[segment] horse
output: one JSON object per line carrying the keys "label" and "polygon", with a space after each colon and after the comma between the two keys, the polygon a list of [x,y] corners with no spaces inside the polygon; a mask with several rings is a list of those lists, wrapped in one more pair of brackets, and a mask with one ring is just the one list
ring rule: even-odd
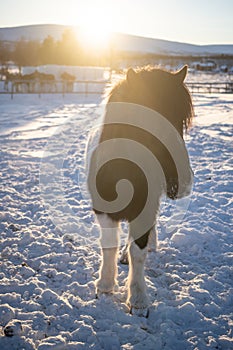
{"label": "horse", "polygon": [[101,236],[100,240],[102,259],[96,284],[96,293],[97,297],[103,293],[112,294],[117,288],[117,257],[119,245],[119,224],[123,220],[128,222],[129,230],[128,244],[129,272],[127,287],[128,294],[126,303],[131,313],[141,316],[148,316],[150,302],[147,293],[144,272],[145,261],[148,249],[148,239],[155,230],[161,196],[165,195],[174,200],[191,194],[193,175],[184,141],[184,134],[191,126],[194,112],[191,96],[184,82],[187,72],[187,65],[178,71],[173,72],[163,69],[151,67],[145,67],[138,69],[129,68],[125,77],[112,88],[109,94],[98,144],[91,156],[88,177],[88,186],[92,202],[92,206],[101,230]]}

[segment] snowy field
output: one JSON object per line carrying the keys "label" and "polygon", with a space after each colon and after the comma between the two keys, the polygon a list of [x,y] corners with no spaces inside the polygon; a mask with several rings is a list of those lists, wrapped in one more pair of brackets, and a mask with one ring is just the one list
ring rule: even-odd
{"label": "snowy field", "polygon": [[[233,146],[233,95],[212,95],[194,95],[195,115],[194,125],[186,141],[195,177],[195,182],[192,195],[180,208],[182,216],[176,215],[178,203],[164,200],[158,225],[159,237],[159,250],[148,254],[146,265],[146,278],[152,305],[147,319],[130,315],[125,306],[125,283],[128,267],[119,264],[119,291],[112,297],[103,296],[96,301],[94,283],[97,277],[100,255],[98,244],[98,228],[94,220],[85,186],[85,176],[86,146],[89,132],[93,126],[101,120],[104,105],[99,96],[84,97],[78,96],[44,95],[40,98],[36,95],[16,95],[12,101],[9,95],[0,96],[0,142],[1,146],[0,169],[0,229],[1,233],[0,292],[0,350],[95,349],[176,350],[233,349],[233,240],[232,236]],[[56,155],[56,163],[50,164],[51,154]],[[4,330],[10,332],[14,332],[12,337],[4,335]]]}

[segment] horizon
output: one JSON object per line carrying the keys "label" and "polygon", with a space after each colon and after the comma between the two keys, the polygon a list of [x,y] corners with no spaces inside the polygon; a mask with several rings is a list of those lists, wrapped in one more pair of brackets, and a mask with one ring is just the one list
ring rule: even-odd
{"label": "horizon", "polygon": [[84,30],[92,32],[95,38],[100,37],[109,33],[120,33],[155,39],[185,43],[196,45],[224,45],[233,44],[233,28],[232,24],[233,2],[229,0],[206,2],[202,0],[196,0],[195,3],[186,0],[179,0],[178,4],[171,0],[160,1],[146,0],[143,3],[138,0],[121,0],[117,1],[109,0],[101,0],[97,1],[91,0],[68,0],[64,1],[46,0],[37,1],[21,0],[20,3],[15,0],[8,0],[6,3],[1,0],[0,25],[1,28],[7,28],[34,25],[60,25],[85,28]]}
{"label": "horizon", "polygon": [[[150,37],[137,34],[126,33],[120,32],[112,32],[109,34],[120,34],[132,36],[139,37],[147,39],[151,39],[164,41],[182,43],[180,44],[185,44],[197,46],[218,46],[233,45],[233,43],[218,43],[200,44],[188,42],[181,42],[183,41],[165,39],[157,37],[155,38]],[[70,27],[75,29],[80,28],[82,27],[68,24],[50,23],[34,23],[32,24],[25,24],[21,25],[9,26],[0,27],[0,29],[23,28],[22,27],[42,26],[64,26],[65,28]]]}

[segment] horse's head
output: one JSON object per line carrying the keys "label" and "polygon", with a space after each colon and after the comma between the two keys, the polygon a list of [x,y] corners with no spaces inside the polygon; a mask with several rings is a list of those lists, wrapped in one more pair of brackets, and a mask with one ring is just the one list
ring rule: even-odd
{"label": "horse's head", "polygon": [[[110,94],[109,102],[126,102],[145,106],[158,112],[170,122],[181,137],[183,138],[183,129],[187,130],[191,123],[193,112],[192,101],[189,92],[184,83],[187,72],[187,66],[185,66],[177,72],[170,72],[165,70],[154,68],[144,68],[137,70],[130,68],[127,72],[126,78],[116,86],[115,86]],[[176,166],[166,146],[157,141],[153,142],[154,147],[153,152],[159,160],[163,168],[166,177],[167,187],[167,195],[173,199],[182,196],[182,192],[187,195],[187,189],[181,190],[182,184],[178,184],[178,176]],[[187,182],[192,181],[192,170],[187,171]],[[165,135],[168,130],[164,130]]]}
{"label": "horse's head", "polygon": [[[186,66],[174,73],[159,69],[144,69],[137,71],[130,69],[128,70],[126,79],[128,95],[130,102],[136,103],[150,108],[162,114],[175,128],[181,137],[183,138],[183,130],[187,130],[191,123],[193,112],[192,101],[189,93],[184,83],[185,78],[187,74],[187,66]],[[193,174],[191,169],[186,169],[187,173],[187,184],[178,184],[178,178],[177,169],[167,149],[161,145],[157,146],[158,150],[156,152],[164,171],[167,181],[167,196],[173,199],[184,196],[190,193]],[[167,133],[165,129],[163,133]]]}
{"label": "horse's head", "polygon": [[174,73],[159,69],[154,69],[146,68],[136,71],[131,68],[127,71],[126,86],[127,97],[125,96],[130,102],[139,104],[150,108],[157,111],[169,120],[177,130],[182,137],[183,135],[183,128],[187,129],[191,122],[193,111],[190,95],[184,83],[187,72],[187,66],[184,66],[182,69]]}

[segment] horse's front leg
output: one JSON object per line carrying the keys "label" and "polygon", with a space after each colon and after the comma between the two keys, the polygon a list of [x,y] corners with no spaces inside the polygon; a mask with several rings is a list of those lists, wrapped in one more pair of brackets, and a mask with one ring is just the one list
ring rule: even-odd
{"label": "horse's front leg", "polygon": [[117,285],[117,256],[119,243],[118,230],[118,222],[113,221],[107,214],[98,214],[97,217],[99,223],[101,227],[101,236],[100,241],[102,252],[102,261],[99,272],[99,277],[96,283],[96,291],[97,295],[103,293],[112,293]]}
{"label": "horse's front leg", "polygon": [[130,307],[131,313],[136,314],[140,316],[147,316],[148,314],[149,299],[147,295],[146,285],[145,280],[144,273],[144,269],[145,261],[148,249],[147,248],[148,240],[149,236],[149,232],[129,244],[129,282],[128,299],[128,303]]}

